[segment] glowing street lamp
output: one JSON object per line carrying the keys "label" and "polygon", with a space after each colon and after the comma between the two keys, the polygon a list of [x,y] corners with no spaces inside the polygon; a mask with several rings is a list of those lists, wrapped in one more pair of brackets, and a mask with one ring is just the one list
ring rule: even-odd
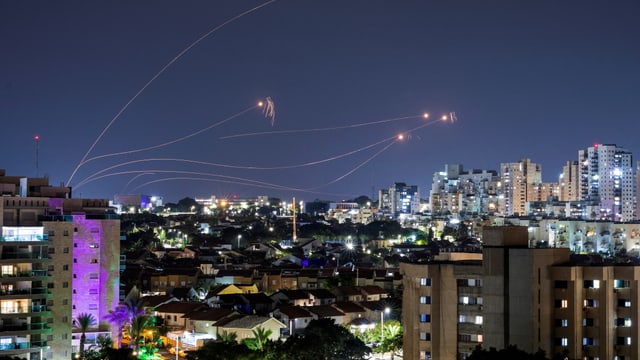
{"label": "glowing street lamp", "polygon": [[390,312],[390,308],[389,307],[385,307],[382,311],[381,309],[380,317],[381,315],[381,343],[384,339],[384,314]]}

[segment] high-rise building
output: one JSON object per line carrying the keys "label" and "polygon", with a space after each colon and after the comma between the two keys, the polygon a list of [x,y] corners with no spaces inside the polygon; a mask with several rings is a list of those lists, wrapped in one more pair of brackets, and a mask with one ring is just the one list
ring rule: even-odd
{"label": "high-rise building", "polygon": [[541,165],[533,163],[528,159],[523,159],[518,162],[512,163],[501,163],[501,176],[503,183],[503,191],[505,202],[505,208],[504,215],[510,216],[515,215],[526,215],[526,203],[529,201],[540,201],[540,194],[538,185],[542,184]]}
{"label": "high-rise building", "polygon": [[632,153],[614,144],[595,144],[594,146],[579,151],[579,157],[581,186],[580,191],[582,200],[589,200],[598,202],[601,210],[597,217],[599,219],[619,221],[630,221],[635,219],[634,173],[632,159]]}
{"label": "high-rise building", "polygon": [[415,185],[409,185],[399,182],[389,188],[389,200],[390,210],[393,217],[396,218],[402,214],[413,214],[419,212],[420,206],[420,197],[418,187]]}
{"label": "high-rise building", "polygon": [[99,334],[112,336],[110,323],[104,319],[106,314],[117,305],[119,297],[119,219],[108,207],[108,200],[72,199],[70,187],[49,187],[47,178],[35,179],[5,176],[4,170],[0,170],[0,188],[3,194],[0,202],[2,238],[0,245],[0,356],[15,356],[31,359],[68,359],[77,351],[80,335],[73,321],[82,313],[91,314],[97,322],[87,331],[88,343]]}
{"label": "high-rise building", "polygon": [[444,171],[434,173],[431,190],[429,198],[429,207],[433,214],[449,212],[447,213],[457,214],[461,212],[476,213],[494,213],[499,211],[497,196],[497,190],[500,180],[496,171],[475,169],[468,171],[464,171],[462,165],[456,164],[446,164]]}
{"label": "high-rise building", "polygon": [[559,195],[558,199],[565,202],[570,201],[577,201],[581,200],[580,193],[580,182],[579,165],[577,161],[569,161],[563,166],[562,171],[559,177]]}

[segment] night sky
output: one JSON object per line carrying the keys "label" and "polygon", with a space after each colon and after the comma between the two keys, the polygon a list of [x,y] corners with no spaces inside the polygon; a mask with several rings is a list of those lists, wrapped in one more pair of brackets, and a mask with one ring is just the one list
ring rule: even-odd
{"label": "night sky", "polygon": [[[138,193],[163,196],[166,203],[189,197],[270,195],[283,198],[340,200],[365,195],[377,198],[377,191],[399,181],[419,186],[426,199],[434,172],[442,170],[447,163],[461,163],[467,169],[498,170],[501,163],[527,158],[542,165],[543,181],[556,181],[563,164],[594,143],[615,143],[640,156],[638,106],[640,102],[640,1],[424,1],[337,0],[217,1],[50,1],[4,0],[0,2],[0,119],[2,123],[1,165],[9,175],[48,176],[52,184],[68,183],[74,187],[74,196],[112,198],[115,193]],[[274,102],[275,118],[266,117],[256,103],[269,97]],[[456,113],[456,122],[437,120],[442,114]]]}

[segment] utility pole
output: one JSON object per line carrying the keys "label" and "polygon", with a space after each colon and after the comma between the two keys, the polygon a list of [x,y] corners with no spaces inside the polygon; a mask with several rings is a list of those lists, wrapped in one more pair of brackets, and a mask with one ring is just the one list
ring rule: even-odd
{"label": "utility pole", "polygon": [[295,243],[297,239],[296,222],[296,201],[294,196],[293,198],[292,206],[293,212],[293,230],[292,241]]}

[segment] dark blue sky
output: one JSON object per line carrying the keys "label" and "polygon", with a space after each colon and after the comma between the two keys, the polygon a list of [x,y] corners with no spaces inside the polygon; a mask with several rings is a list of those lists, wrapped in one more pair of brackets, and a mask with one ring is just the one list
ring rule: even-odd
{"label": "dark blue sky", "polygon": [[[277,0],[220,28],[188,50],[159,76],[116,118],[126,103],[168,63],[207,32],[265,1],[29,1],[7,0],[0,2],[0,116],[3,132],[1,167],[11,175],[36,175],[34,135],[40,134],[37,172],[57,184],[71,180],[75,196],[112,198],[118,192],[163,195],[166,201],[176,201],[183,197],[272,195],[284,198],[340,200],[373,193],[398,181],[421,186],[422,197],[427,197],[433,173],[450,163],[461,163],[467,168],[498,169],[501,162],[513,162],[526,157],[542,165],[544,181],[555,181],[565,161],[576,159],[578,150],[599,143],[616,143],[639,155],[637,106],[640,102],[640,1],[413,1]],[[153,147],[208,129],[180,142],[135,153],[99,158],[74,169],[103,130],[115,119],[87,157]],[[459,121],[445,124],[432,120],[401,142],[383,141],[426,122],[418,117],[425,111],[434,117],[454,111]],[[273,125],[256,108],[223,122],[269,96],[274,100],[276,115]],[[261,132],[277,132],[230,138],[224,136]],[[223,164],[227,167],[197,164],[192,161]],[[103,175],[122,174],[91,180],[95,173]],[[160,158],[186,161],[152,161]],[[415,118],[380,122],[401,117]]]}

